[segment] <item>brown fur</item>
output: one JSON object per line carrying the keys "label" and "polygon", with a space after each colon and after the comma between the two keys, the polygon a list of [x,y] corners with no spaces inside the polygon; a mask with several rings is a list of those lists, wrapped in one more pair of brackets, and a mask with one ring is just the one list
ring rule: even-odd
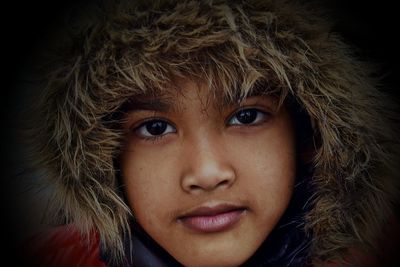
{"label": "brown fur", "polygon": [[[77,24],[71,33],[71,42],[63,42],[60,57],[50,65],[52,70],[48,75],[45,93],[42,95],[34,149],[39,153],[38,164],[46,167],[48,180],[55,188],[51,199],[52,209],[62,221],[75,223],[84,235],[94,228],[100,233],[101,241],[106,248],[113,249],[115,260],[123,255],[121,235],[128,230],[128,218],[132,216],[119,191],[114,162],[123,146],[123,133],[110,115],[118,111],[127,99],[145,93],[159,94],[178,77],[187,77],[208,83],[215,94],[234,99],[245,97],[255,86],[279,93],[283,101],[290,94],[306,111],[313,125],[315,149],[313,160],[315,170],[311,181],[315,186],[314,207],[306,216],[306,228],[314,233],[312,253],[314,261],[340,260],[348,247],[372,244],[389,215],[396,191],[395,181],[399,176],[393,164],[398,148],[395,133],[390,126],[394,121],[392,104],[377,89],[377,81],[371,78],[371,67],[354,57],[348,47],[336,34],[331,32],[329,23],[323,20],[318,12],[286,1],[250,1],[201,1],[146,1],[132,5],[128,3],[108,7],[107,12],[91,9],[94,18]],[[149,5],[154,6],[150,11],[145,11]]]}

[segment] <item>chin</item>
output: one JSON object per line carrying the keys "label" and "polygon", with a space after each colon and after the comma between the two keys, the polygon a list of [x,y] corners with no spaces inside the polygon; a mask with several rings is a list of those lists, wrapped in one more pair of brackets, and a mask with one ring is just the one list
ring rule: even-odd
{"label": "chin", "polygon": [[197,261],[193,260],[189,260],[189,263],[181,263],[185,266],[192,267],[236,267],[244,263],[245,260],[225,259],[227,258],[221,259],[210,259],[210,257],[206,257],[208,258],[203,260]]}
{"label": "chin", "polygon": [[184,266],[193,267],[236,267],[244,263],[247,259],[251,257],[251,255],[248,255],[242,251],[238,253],[231,251],[228,253],[224,253],[212,252],[208,251],[205,253],[201,253],[188,257],[186,257],[180,261]]}

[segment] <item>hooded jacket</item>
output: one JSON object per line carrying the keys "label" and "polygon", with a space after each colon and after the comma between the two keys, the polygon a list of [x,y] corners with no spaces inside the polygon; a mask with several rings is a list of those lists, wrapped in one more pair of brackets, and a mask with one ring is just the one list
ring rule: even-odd
{"label": "hooded jacket", "polygon": [[228,96],[245,96],[257,87],[277,94],[282,102],[290,100],[299,116],[299,127],[304,126],[303,150],[308,147],[309,171],[306,178],[307,192],[298,229],[307,237],[307,262],[343,262],[352,247],[368,250],[373,247],[388,219],[393,216],[392,208],[396,200],[398,171],[394,164],[399,150],[396,138],[397,122],[394,104],[380,91],[371,66],[355,57],[351,49],[332,29],[332,25],[323,18],[325,14],[312,7],[288,1],[271,0],[263,1],[170,1],[124,1],[108,3],[84,10],[72,26],[58,48],[61,53],[51,62],[39,104],[34,134],[35,163],[46,171],[45,180],[53,189],[50,213],[57,223],[72,224],[82,240],[91,240],[94,230],[98,236],[98,244],[106,254],[108,262],[118,262],[126,257],[126,236],[130,236],[132,215],[119,188],[117,161],[123,145],[123,133],[119,126],[121,110],[127,99],[139,96],[146,92],[159,93],[176,77],[188,77],[206,81],[213,90]]}

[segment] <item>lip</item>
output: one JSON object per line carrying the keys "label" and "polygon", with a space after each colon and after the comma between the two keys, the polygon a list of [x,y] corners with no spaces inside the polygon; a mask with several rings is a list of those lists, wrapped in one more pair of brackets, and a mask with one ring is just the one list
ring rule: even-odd
{"label": "lip", "polygon": [[214,206],[203,206],[197,207],[177,218],[184,226],[196,232],[207,233],[219,232],[227,230],[234,226],[241,219],[245,213],[247,209],[246,207],[229,204],[221,204]]}

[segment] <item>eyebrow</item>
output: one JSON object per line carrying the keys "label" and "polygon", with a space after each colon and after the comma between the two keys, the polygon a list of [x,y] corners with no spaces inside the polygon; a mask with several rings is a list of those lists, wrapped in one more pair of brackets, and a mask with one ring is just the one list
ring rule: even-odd
{"label": "eyebrow", "polygon": [[176,105],[170,97],[143,97],[139,96],[134,98],[132,98],[127,101],[124,105],[123,110],[125,112],[134,112],[142,110],[144,110],[162,112],[166,112],[174,110],[176,110]]}
{"label": "eyebrow", "polygon": [[[131,98],[126,101],[122,108],[122,112],[129,113],[136,112],[145,110],[145,111],[168,112],[179,112],[179,105],[177,105],[176,98],[170,95],[138,95]],[[252,97],[263,96],[273,96],[273,94],[269,94],[262,90],[255,89],[250,91],[244,98],[240,98],[239,94],[235,94],[232,99],[226,96],[226,95],[219,100],[216,100],[217,106],[220,110],[226,109],[230,106],[235,105],[241,105],[244,100]]]}
{"label": "eyebrow", "polygon": [[242,105],[245,100],[250,98],[253,97],[274,97],[274,94],[271,92],[266,92],[265,90],[261,90],[256,88],[251,90],[250,90],[246,96],[244,97],[240,96],[240,94],[238,93],[234,94],[232,97],[224,96],[222,99],[221,103],[222,107],[226,107],[232,105]]}

